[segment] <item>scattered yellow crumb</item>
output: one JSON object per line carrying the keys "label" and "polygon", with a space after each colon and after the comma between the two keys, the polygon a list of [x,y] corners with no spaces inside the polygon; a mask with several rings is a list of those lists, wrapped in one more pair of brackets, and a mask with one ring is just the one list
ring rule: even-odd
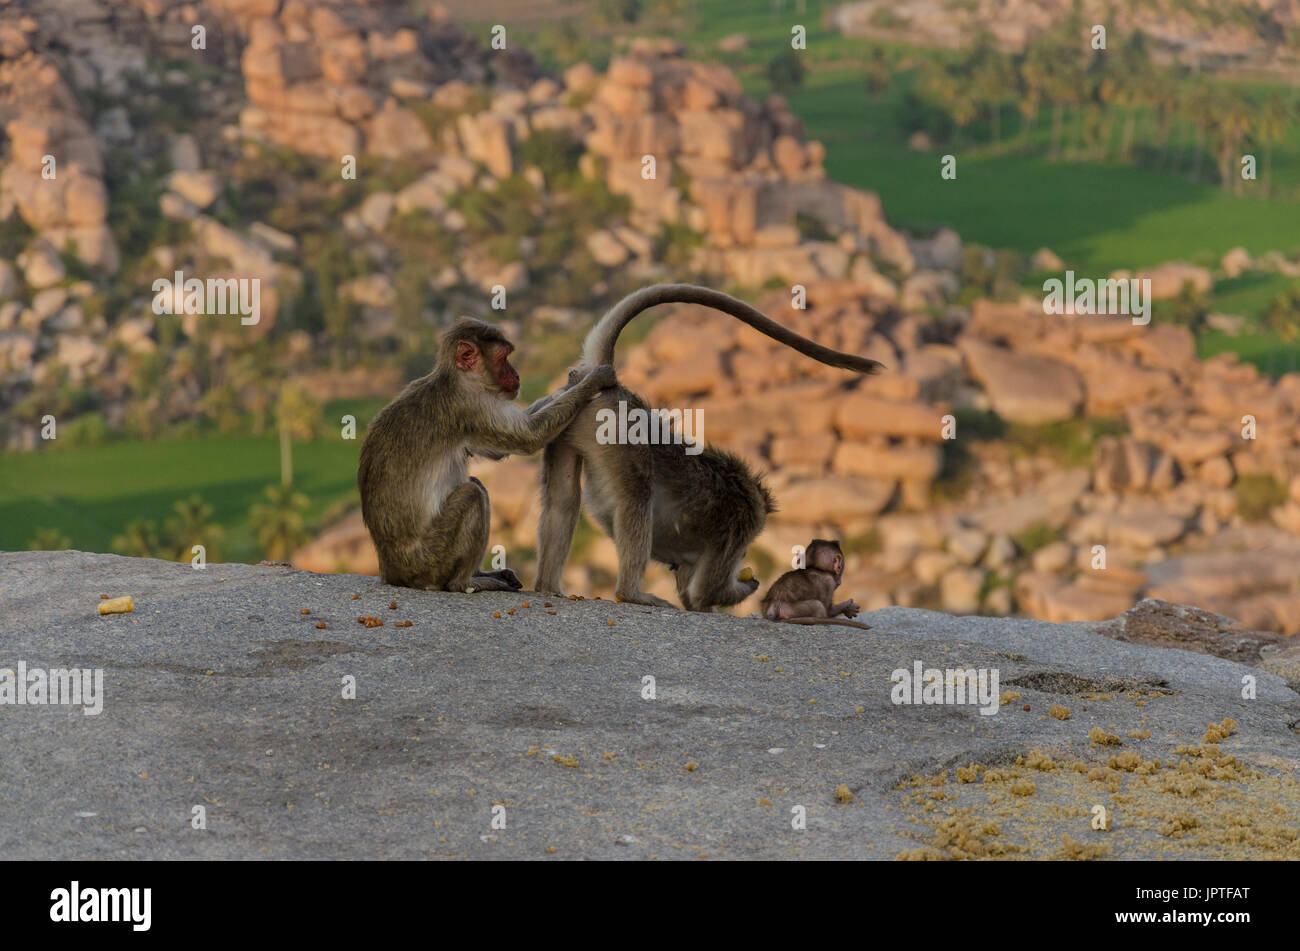
{"label": "scattered yellow crumb", "polygon": [[1048,712],[1050,717],[1060,720],[1067,720],[1070,716],[1070,712],[1067,707],[1060,705],[1052,705]]}
{"label": "scattered yellow crumb", "polygon": [[1198,828],[1200,824],[1199,819],[1193,815],[1182,813],[1168,815],[1158,829],[1160,835],[1168,837],[1180,837],[1184,832]]}
{"label": "scattered yellow crumb", "polygon": [[1224,719],[1221,723],[1217,724],[1211,722],[1208,726],[1203,741],[1205,743],[1217,743],[1228,738],[1234,732],[1237,725],[1236,721],[1229,717]]}
{"label": "scattered yellow crumb", "polygon": [[1090,860],[1103,857],[1109,851],[1109,846],[1104,844],[1081,843],[1073,839],[1067,834],[1062,834],[1062,858],[1073,860]]}
{"label": "scattered yellow crumb", "polygon": [[103,615],[134,612],[134,605],[131,596],[125,596],[101,601],[98,606],[98,614]]}
{"label": "scattered yellow crumb", "polygon": [[838,803],[845,804],[853,800],[854,796],[852,792],[846,784],[840,784],[835,791],[835,798]]}
{"label": "scattered yellow crumb", "polygon": [[579,766],[579,762],[574,755],[570,755],[562,756],[556,753],[553,757],[554,761],[566,767],[575,768]]}

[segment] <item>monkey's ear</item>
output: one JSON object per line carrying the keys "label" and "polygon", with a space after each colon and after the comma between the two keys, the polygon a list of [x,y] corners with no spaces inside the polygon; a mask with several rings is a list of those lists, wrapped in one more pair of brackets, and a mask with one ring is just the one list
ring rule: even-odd
{"label": "monkey's ear", "polygon": [[478,347],[471,341],[457,341],[456,347],[455,364],[460,370],[472,370],[476,368],[480,352]]}

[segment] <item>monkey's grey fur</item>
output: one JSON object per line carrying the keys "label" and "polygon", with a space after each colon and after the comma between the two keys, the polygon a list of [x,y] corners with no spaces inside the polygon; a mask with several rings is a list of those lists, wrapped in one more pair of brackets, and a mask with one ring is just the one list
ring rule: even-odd
{"label": "monkey's grey fur", "polygon": [[[596,440],[601,409],[617,412],[619,401],[626,401],[628,410],[649,408],[639,397],[621,385],[605,391],[580,411],[571,424],[545,450],[543,464],[543,510],[539,527],[538,591],[558,594],[583,496],[581,475],[586,468],[586,502],[593,517],[614,540],[619,559],[615,596],[623,601],[672,607],[669,603],[640,590],[646,566],[651,558],[674,567],[678,594],[684,608],[701,612],[737,604],[757,589],[758,580],[741,581],[736,577],[746,551],[775,507],[771,494],[740,458],[708,445],[697,455],[687,455],[682,444],[602,445]],[[675,302],[700,304],[721,310],[799,352],[828,365],[872,374],[882,367],[878,362],[821,346],[776,323],[742,301],[711,289],[685,284],[664,284],[645,288],[626,297],[607,312],[586,337],[581,367],[611,364],[618,335],[636,315],[657,304]]]}

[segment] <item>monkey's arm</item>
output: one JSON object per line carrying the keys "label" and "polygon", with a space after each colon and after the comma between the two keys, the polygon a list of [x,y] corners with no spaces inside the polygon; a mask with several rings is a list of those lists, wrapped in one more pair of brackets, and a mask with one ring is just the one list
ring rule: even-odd
{"label": "monkey's arm", "polygon": [[835,617],[841,614],[851,618],[857,615],[860,609],[858,605],[851,598],[847,600],[833,605],[828,612],[828,617]]}
{"label": "monkey's arm", "polygon": [[527,407],[525,412],[531,417],[551,403],[560,395],[570,390],[581,382],[582,377],[580,369],[570,370],[566,384],[558,390],[539,399]]}
{"label": "monkey's arm", "polygon": [[617,382],[613,367],[606,365],[589,370],[582,380],[572,388],[548,398],[549,402],[534,413],[506,403],[501,404],[502,409],[470,435],[469,441],[475,452],[526,455],[539,451],[566,427],[598,391]]}

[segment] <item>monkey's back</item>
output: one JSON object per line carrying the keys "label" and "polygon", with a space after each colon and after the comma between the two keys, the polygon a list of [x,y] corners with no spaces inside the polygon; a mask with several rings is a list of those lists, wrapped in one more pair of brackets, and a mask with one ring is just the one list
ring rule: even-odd
{"label": "monkey's back", "polygon": [[834,577],[828,573],[804,568],[787,571],[774,581],[762,599],[760,607],[765,608],[770,602],[798,602],[810,600],[817,600],[825,603],[829,602],[836,588]]}
{"label": "monkey's back", "polygon": [[449,424],[439,418],[440,401],[438,381],[431,374],[410,382],[395,399],[378,412],[369,425],[363,440],[358,462],[358,487],[361,498],[363,519],[382,556],[385,546],[405,544],[423,531],[431,515],[435,458],[445,450],[446,437],[438,439],[439,431]]}
{"label": "monkey's back", "polygon": [[660,519],[658,501],[656,505],[656,549],[662,532],[668,547],[672,547],[671,538],[718,538],[735,541],[750,540],[760,532],[769,513],[775,509],[770,493],[744,460],[726,451],[706,445],[698,455],[686,455],[683,446],[658,444],[648,447],[657,491],[664,494],[672,515],[671,522]]}

